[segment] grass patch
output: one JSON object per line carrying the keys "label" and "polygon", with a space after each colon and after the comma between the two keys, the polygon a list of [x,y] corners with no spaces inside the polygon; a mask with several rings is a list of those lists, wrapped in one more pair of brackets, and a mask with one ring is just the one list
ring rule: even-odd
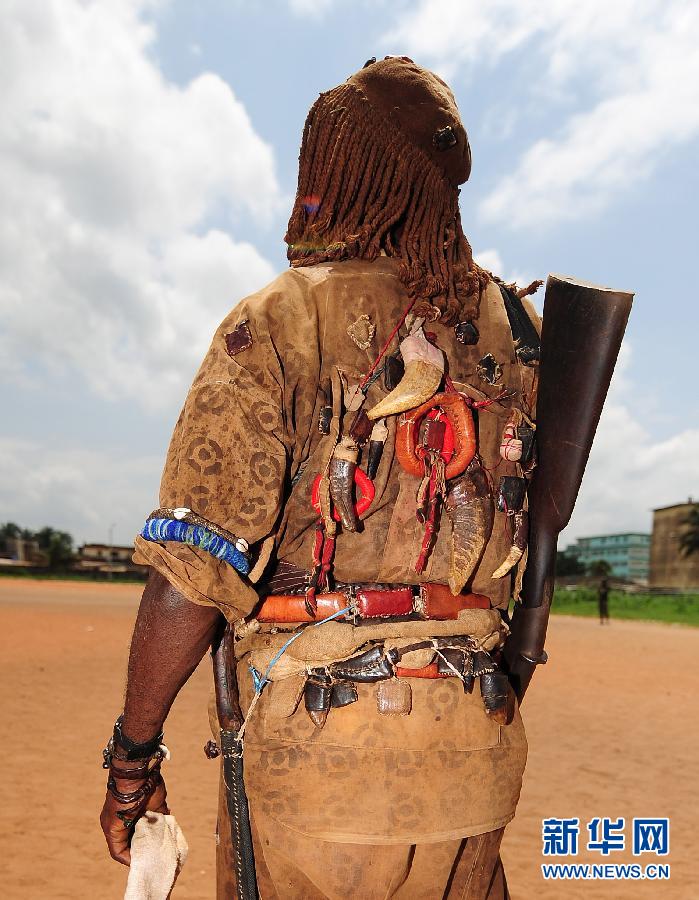
{"label": "grass patch", "polygon": [[27,569],[18,571],[8,568],[0,568],[0,577],[17,578],[39,581],[63,581],[114,584],[118,583],[131,584],[145,584],[146,576],[140,577],[133,574],[126,576],[115,574],[113,578],[103,575],[78,574],[71,572],[33,572]]}
{"label": "grass patch", "polygon": [[[609,595],[609,613],[611,619],[646,620],[699,626],[699,594],[668,595],[644,594],[628,594],[612,590]],[[589,588],[579,588],[574,590],[555,590],[552,613],[598,618],[597,591]]]}

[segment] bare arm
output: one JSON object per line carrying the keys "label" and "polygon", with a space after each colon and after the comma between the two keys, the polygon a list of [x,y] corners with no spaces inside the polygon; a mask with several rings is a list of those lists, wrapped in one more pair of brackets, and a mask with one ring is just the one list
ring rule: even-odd
{"label": "bare arm", "polygon": [[129,737],[138,742],[146,740],[159,732],[177,694],[193,672],[210,646],[221,615],[217,608],[191,603],[159,573],[152,571],[144,591],[134,629],[130,653],[123,725],[123,730]]}
{"label": "bare arm", "polygon": [[[159,732],[177,694],[193,672],[212,642],[221,614],[216,608],[192,604],[159,573],[152,571],[143,594],[134,629],[130,653],[124,715],[122,726],[124,734],[137,743],[146,742]],[[130,832],[116,814],[123,806],[108,792],[101,817],[101,823],[112,857],[128,866],[130,859],[128,847]],[[161,782],[141,810],[167,811],[165,788]],[[117,784],[119,791],[132,791],[138,782],[124,779]],[[123,764],[121,768],[134,768],[137,763]]]}

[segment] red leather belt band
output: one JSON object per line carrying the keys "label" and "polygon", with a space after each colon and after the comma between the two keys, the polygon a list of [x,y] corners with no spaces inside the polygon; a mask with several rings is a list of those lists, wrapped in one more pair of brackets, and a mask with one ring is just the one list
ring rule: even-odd
{"label": "red leather belt band", "polygon": [[264,600],[256,618],[260,623],[281,624],[299,624],[319,621],[350,606],[352,611],[346,618],[362,621],[376,619],[411,617],[424,620],[456,620],[460,611],[466,609],[491,609],[490,598],[479,594],[465,594],[453,595],[447,585],[435,583],[425,583],[418,586],[404,586],[388,589],[379,589],[356,587],[346,593],[341,591],[316,595],[316,616],[311,615],[308,611],[303,594],[286,595],[282,594],[270,595]]}
{"label": "red leather belt band", "polygon": [[266,598],[255,618],[260,622],[264,623],[285,624],[308,623],[324,619],[348,606],[348,599],[344,594],[336,593],[317,594],[315,598],[317,611],[316,616],[311,615],[307,610],[304,595],[271,595]]}
{"label": "red leather belt band", "polygon": [[433,662],[421,668],[413,669],[397,666],[396,665],[395,672],[396,677],[401,677],[426,678],[431,679],[451,677],[456,674],[452,672],[439,672],[437,662]]}

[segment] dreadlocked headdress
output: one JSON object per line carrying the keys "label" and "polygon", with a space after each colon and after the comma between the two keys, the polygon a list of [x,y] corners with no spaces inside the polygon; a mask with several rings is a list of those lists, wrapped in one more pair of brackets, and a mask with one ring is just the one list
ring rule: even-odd
{"label": "dreadlocked headdress", "polygon": [[404,57],[389,57],[379,62],[371,61],[345,83],[320,95],[308,114],[303,133],[297,195],[285,238],[292,266],[308,266],[322,262],[360,257],[372,260],[382,252],[401,259],[400,278],[417,301],[415,313],[430,319],[439,316],[446,326],[477,317],[481,291],[489,276],[474,263],[470,246],[461,228],[457,186],[469,178],[471,157],[468,142],[452,93],[441,79]]}

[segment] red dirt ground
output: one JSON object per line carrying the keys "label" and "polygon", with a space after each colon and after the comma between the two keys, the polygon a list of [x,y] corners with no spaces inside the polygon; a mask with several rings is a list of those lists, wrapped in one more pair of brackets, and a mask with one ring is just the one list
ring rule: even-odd
{"label": "red dirt ground", "polygon": [[[522,711],[529,733],[530,756],[518,815],[506,834],[503,853],[513,900],[664,898],[675,900],[699,896],[694,806],[697,799],[697,697],[699,693],[699,630],[651,623],[615,622],[607,629],[587,619],[555,617],[550,628],[549,665],[539,672]],[[121,704],[128,643],[140,589],[136,586],[0,579],[0,640],[4,676],[1,687],[0,744],[3,754],[0,825],[4,841],[2,895],[5,900],[121,898],[127,872],[108,857],[97,820],[105,788],[100,753]],[[667,816],[671,817],[670,857],[641,856],[640,863],[670,862],[671,881],[620,882],[544,882],[541,871],[541,819],[550,816],[581,818],[584,847],[585,823],[595,816]],[[217,764],[206,760],[201,749],[208,738],[207,705],[211,673],[206,659],[179,697],[167,725],[167,741],[174,754],[166,773],[172,807],[187,836],[191,854],[173,895],[177,898],[214,898],[214,840]],[[574,862],[635,862],[629,850],[604,857],[583,851]]]}

